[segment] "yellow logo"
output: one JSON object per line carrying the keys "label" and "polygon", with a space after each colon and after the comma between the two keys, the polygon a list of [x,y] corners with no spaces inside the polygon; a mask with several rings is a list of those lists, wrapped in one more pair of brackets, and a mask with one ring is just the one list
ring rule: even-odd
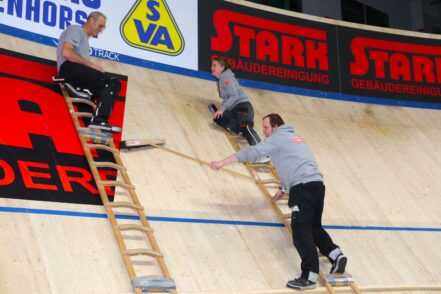
{"label": "yellow logo", "polygon": [[184,48],[184,40],[169,9],[165,0],[137,0],[121,24],[120,28],[120,32],[125,42],[131,46],[142,49],[164,54],[175,56],[180,54]]}

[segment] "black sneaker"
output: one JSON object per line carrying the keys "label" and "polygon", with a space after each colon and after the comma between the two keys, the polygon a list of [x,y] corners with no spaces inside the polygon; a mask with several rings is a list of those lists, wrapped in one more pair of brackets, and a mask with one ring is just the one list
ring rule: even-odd
{"label": "black sneaker", "polygon": [[89,124],[89,128],[92,129],[98,129],[106,132],[115,133],[119,133],[121,132],[121,128],[114,126],[111,125],[107,122],[92,122]]}
{"label": "black sneaker", "polygon": [[208,108],[211,113],[214,113],[218,110],[215,104],[213,103],[212,103],[208,105]]}
{"label": "black sneaker", "polygon": [[91,100],[91,93],[87,89],[83,90],[82,89],[73,87],[71,84],[67,83],[65,83],[64,86],[70,97],[76,98],[80,98],[88,100]]}
{"label": "black sneaker", "polygon": [[289,288],[300,290],[313,289],[316,287],[316,283],[304,278],[300,277],[299,278],[292,280],[288,281],[286,286]]}
{"label": "black sneaker", "polygon": [[331,270],[330,273],[332,274],[336,273],[338,274],[342,274],[345,272],[345,268],[347,263],[347,257],[342,254],[339,254],[336,259],[332,264]]}

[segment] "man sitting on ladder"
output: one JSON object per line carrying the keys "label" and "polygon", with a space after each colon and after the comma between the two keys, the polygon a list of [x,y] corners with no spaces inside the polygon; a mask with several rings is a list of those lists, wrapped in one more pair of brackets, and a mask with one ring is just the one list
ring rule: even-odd
{"label": "man sitting on ladder", "polygon": [[89,48],[89,38],[92,36],[96,38],[105,29],[106,23],[106,16],[100,12],[97,11],[90,13],[85,24],[81,26],[77,25],[72,25],[64,30],[59,39],[57,50],[57,65],[59,76],[65,80],[65,87],[71,97],[77,97],[91,100],[91,96],[99,96],[99,102],[93,116],[90,121],[89,128],[100,129],[104,131],[115,133],[122,132],[119,127],[112,126],[107,122],[112,112],[115,100],[120,90],[121,85],[118,79],[105,73],[101,66],[90,61]]}

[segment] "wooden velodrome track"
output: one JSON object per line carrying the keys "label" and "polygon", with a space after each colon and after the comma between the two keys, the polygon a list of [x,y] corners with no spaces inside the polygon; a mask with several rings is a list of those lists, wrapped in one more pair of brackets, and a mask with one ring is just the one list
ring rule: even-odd
{"label": "wooden velodrome track", "polygon": [[[441,111],[373,105],[321,99],[245,88],[255,106],[257,129],[261,135],[260,117],[270,112],[278,112],[310,143],[325,177],[327,196],[323,221],[330,233],[349,258],[348,270],[360,287],[397,285],[402,286],[441,285]],[[286,231],[281,225],[255,183],[225,173],[213,171],[205,166],[158,149],[142,149],[122,153],[122,157],[148,216],[171,273],[177,284],[179,293],[199,292],[252,293],[284,293],[286,281],[299,275],[299,258]],[[0,212],[0,293],[129,293],[131,287],[108,222],[105,218],[43,214]],[[207,161],[221,158],[234,152],[224,133],[212,124],[207,108],[208,103],[218,101],[214,82],[116,63],[97,60],[108,71],[129,76],[123,139],[165,137],[168,148]],[[0,206],[81,212],[104,213],[102,207],[7,199],[1,198]],[[55,48],[0,34],[2,48],[55,60]],[[236,165],[230,169],[246,174],[244,166]],[[322,270],[327,272],[330,266],[322,263]]]}

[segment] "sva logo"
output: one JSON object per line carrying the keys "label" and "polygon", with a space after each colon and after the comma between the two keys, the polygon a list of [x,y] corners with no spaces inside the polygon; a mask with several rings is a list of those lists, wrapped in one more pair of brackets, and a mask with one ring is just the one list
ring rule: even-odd
{"label": "sva logo", "polygon": [[165,0],[138,0],[134,5],[122,22],[120,28],[120,32],[125,42],[131,46],[142,49],[173,56],[179,55],[184,50],[184,40],[178,27],[173,17]]}

